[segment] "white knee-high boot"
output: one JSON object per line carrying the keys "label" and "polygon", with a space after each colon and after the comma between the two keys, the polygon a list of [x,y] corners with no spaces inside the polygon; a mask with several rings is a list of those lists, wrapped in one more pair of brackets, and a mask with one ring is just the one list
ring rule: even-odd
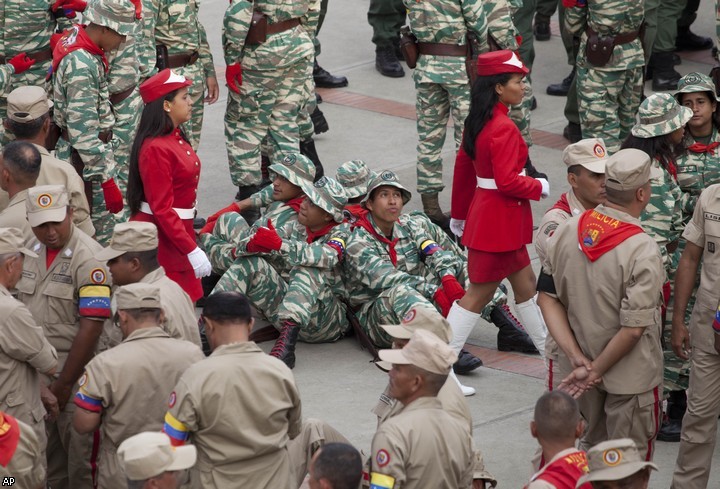
{"label": "white knee-high boot", "polygon": [[[452,306],[448,314],[447,319],[452,329],[453,335],[449,345],[456,353],[460,352],[470,334],[480,318],[480,314],[474,313],[463,308],[456,301]],[[476,390],[471,387],[463,385],[451,369],[450,375],[456,382],[465,396],[470,396],[475,394]]]}
{"label": "white knee-high boot", "polygon": [[545,358],[545,340],[548,333],[541,311],[537,303],[537,294],[529,300],[522,303],[515,303],[516,314],[541,355]]}

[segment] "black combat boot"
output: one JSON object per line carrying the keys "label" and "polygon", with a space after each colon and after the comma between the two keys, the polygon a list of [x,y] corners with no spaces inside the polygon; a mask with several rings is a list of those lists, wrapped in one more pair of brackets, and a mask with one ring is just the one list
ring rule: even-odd
{"label": "black combat boot", "polygon": [[309,138],[300,142],[300,153],[305,156],[313,162],[315,166],[315,175],[314,182],[318,181],[324,174],[324,170],[322,164],[319,159],[315,146],[313,138]]}
{"label": "black combat boot", "polygon": [[538,351],[520,323],[511,312],[507,304],[495,306],[491,313],[491,320],[499,329],[497,335],[497,347],[499,351],[512,351],[536,354]]}
{"label": "black combat boot", "polygon": [[382,75],[395,78],[404,77],[405,73],[400,63],[394,47],[390,46],[385,47],[380,47],[376,48],[376,68]]}
{"label": "black combat boot", "polygon": [[[260,185],[248,185],[246,186],[239,186],[238,191],[235,197],[235,201],[240,201],[248,198],[260,189]],[[248,208],[240,213],[250,227],[258,220],[260,216],[260,210],[253,208]]]}
{"label": "black combat boot", "polygon": [[567,96],[571,87],[573,79],[575,76],[575,68],[574,66],[569,75],[563,79],[560,83],[552,84],[547,87],[546,92],[548,95],[557,96]]}
{"label": "black combat boot", "polygon": [[343,76],[334,76],[318,64],[317,60],[314,60],[313,75],[316,88],[338,88],[348,86],[348,79]]}
{"label": "black combat boot", "polygon": [[478,368],[482,366],[483,364],[482,360],[478,357],[475,356],[466,350],[462,349],[458,355],[458,359],[453,366],[453,369],[456,375],[465,375]]}
{"label": "black combat boot", "polygon": [[568,122],[566,126],[563,131],[563,137],[572,143],[576,143],[582,139],[582,133],[580,124],[572,122]]}
{"label": "black combat boot", "polygon": [[311,118],[313,125],[315,134],[320,134],[329,131],[329,125],[325,117],[323,112],[316,106],[314,110],[311,114]]}
{"label": "black combat boot", "polygon": [[551,32],[549,19],[539,19],[536,15],[534,22],[533,31],[535,40],[540,41],[546,41],[550,40],[551,36]]}
{"label": "black combat boot", "polygon": [[683,50],[690,51],[697,51],[711,49],[714,44],[711,38],[697,35],[691,31],[689,26],[684,26],[682,27],[678,26],[676,40],[676,49],[683,51]]}
{"label": "black combat boot", "polygon": [[673,52],[664,52],[662,53],[652,53],[650,62],[653,67],[652,89],[655,91],[661,91],[676,90],[681,76],[674,68],[673,61]]}
{"label": "black combat boot", "polygon": [[663,421],[661,428],[658,433],[657,439],[661,441],[670,442],[680,442],[680,438],[683,418],[687,407],[687,399],[685,391],[672,391],[669,396],[666,415]]}
{"label": "black combat boot", "polygon": [[290,369],[294,368],[296,359],[295,354],[295,348],[300,330],[300,326],[290,320],[284,320],[280,334],[280,335],[270,353],[270,355],[283,361]]}
{"label": "black combat boot", "polygon": [[212,272],[209,276],[201,277],[201,283],[203,291],[203,296],[196,301],[195,307],[203,308],[205,304],[205,301],[219,281],[223,275]]}

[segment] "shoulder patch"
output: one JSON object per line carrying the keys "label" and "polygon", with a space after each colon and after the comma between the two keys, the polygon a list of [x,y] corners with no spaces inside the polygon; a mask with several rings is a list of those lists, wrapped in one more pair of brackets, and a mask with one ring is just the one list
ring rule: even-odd
{"label": "shoulder patch", "polygon": [[376,455],[376,462],[378,466],[379,467],[383,467],[387,465],[390,461],[390,456],[388,452],[384,449],[379,449]]}
{"label": "shoulder patch", "polygon": [[171,392],[168,403],[168,405],[171,409],[176,403],[176,394],[174,390],[173,392]]}
{"label": "shoulder patch", "polygon": [[106,275],[104,270],[100,268],[96,268],[91,271],[90,277],[92,282],[96,284],[105,284],[106,280]]}
{"label": "shoulder patch", "polygon": [[554,222],[547,225],[544,231],[544,234],[548,236],[552,236],[557,228],[559,227],[559,224]]}
{"label": "shoulder patch", "polygon": [[83,374],[78,381],[79,388],[80,387],[84,387],[87,383],[89,378],[87,372],[84,372]]}

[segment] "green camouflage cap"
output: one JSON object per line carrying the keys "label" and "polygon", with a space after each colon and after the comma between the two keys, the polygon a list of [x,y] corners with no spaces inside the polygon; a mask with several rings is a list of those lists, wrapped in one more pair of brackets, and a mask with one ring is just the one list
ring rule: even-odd
{"label": "green camouflage cap", "polygon": [[342,164],[338,169],[336,175],[336,179],[345,189],[346,194],[348,198],[354,198],[362,196],[367,193],[368,183],[378,175],[375,172],[371,171],[364,161],[360,160],[351,160]]}
{"label": "green camouflage cap", "polygon": [[367,201],[372,192],[379,187],[384,186],[390,186],[395,187],[401,190],[403,200],[403,204],[407,204],[411,198],[411,194],[399,181],[396,174],[393,171],[385,170],[376,175],[373,179],[370,180],[366,194],[362,201],[363,203]]}
{"label": "green camouflage cap", "polygon": [[678,89],[675,93],[676,98],[680,103],[680,95],[684,93],[711,92],[716,101],[720,101],[716,93],[716,88],[712,79],[708,76],[704,74],[696,72],[693,72],[682,77],[678,83]]}
{"label": "green camouflage cap", "polygon": [[673,96],[667,93],[653,93],[644,100],[640,106],[638,113],[639,122],[632,128],[631,132],[634,136],[642,138],[649,138],[669,134],[685,125],[692,117],[692,110],[679,104]]}
{"label": "green camouflage cap", "polygon": [[344,208],[347,203],[347,196],[343,187],[335,180],[329,177],[323,176],[316,183],[302,182],[302,188],[304,193],[314,204],[333,216],[334,220],[339,223],[343,221],[343,212]]}
{"label": "green camouflage cap", "polygon": [[133,34],[135,23],[137,20],[135,14],[135,7],[130,0],[93,0],[83,14],[83,18],[89,23],[92,23],[109,28],[121,35],[125,36]]}
{"label": "green camouflage cap", "polygon": [[295,185],[302,188],[304,182],[313,183],[316,170],[313,162],[302,154],[298,153],[287,153],[281,161],[270,166],[268,170],[282,176]]}

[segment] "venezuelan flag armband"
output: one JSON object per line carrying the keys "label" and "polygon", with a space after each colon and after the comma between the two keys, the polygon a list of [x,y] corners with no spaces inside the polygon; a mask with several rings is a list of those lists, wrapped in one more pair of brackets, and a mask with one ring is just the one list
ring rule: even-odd
{"label": "venezuelan flag armband", "polygon": [[163,432],[165,432],[170,438],[172,446],[180,446],[184,445],[189,437],[189,429],[169,412],[166,412],[164,420]]}
{"label": "venezuelan flag armband", "polygon": [[374,472],[372,471],[370,481],[370,489],[393,489],[395,481],[393,477],[386,475]]}
{"label": "venezuelan flag armband", "polygon": [[106,285],[93,284],[81,287],[78,292],[79,298],[79,314],[81,317],[106,319],[111,317],[110,294],[111,290],[110,286]]}

